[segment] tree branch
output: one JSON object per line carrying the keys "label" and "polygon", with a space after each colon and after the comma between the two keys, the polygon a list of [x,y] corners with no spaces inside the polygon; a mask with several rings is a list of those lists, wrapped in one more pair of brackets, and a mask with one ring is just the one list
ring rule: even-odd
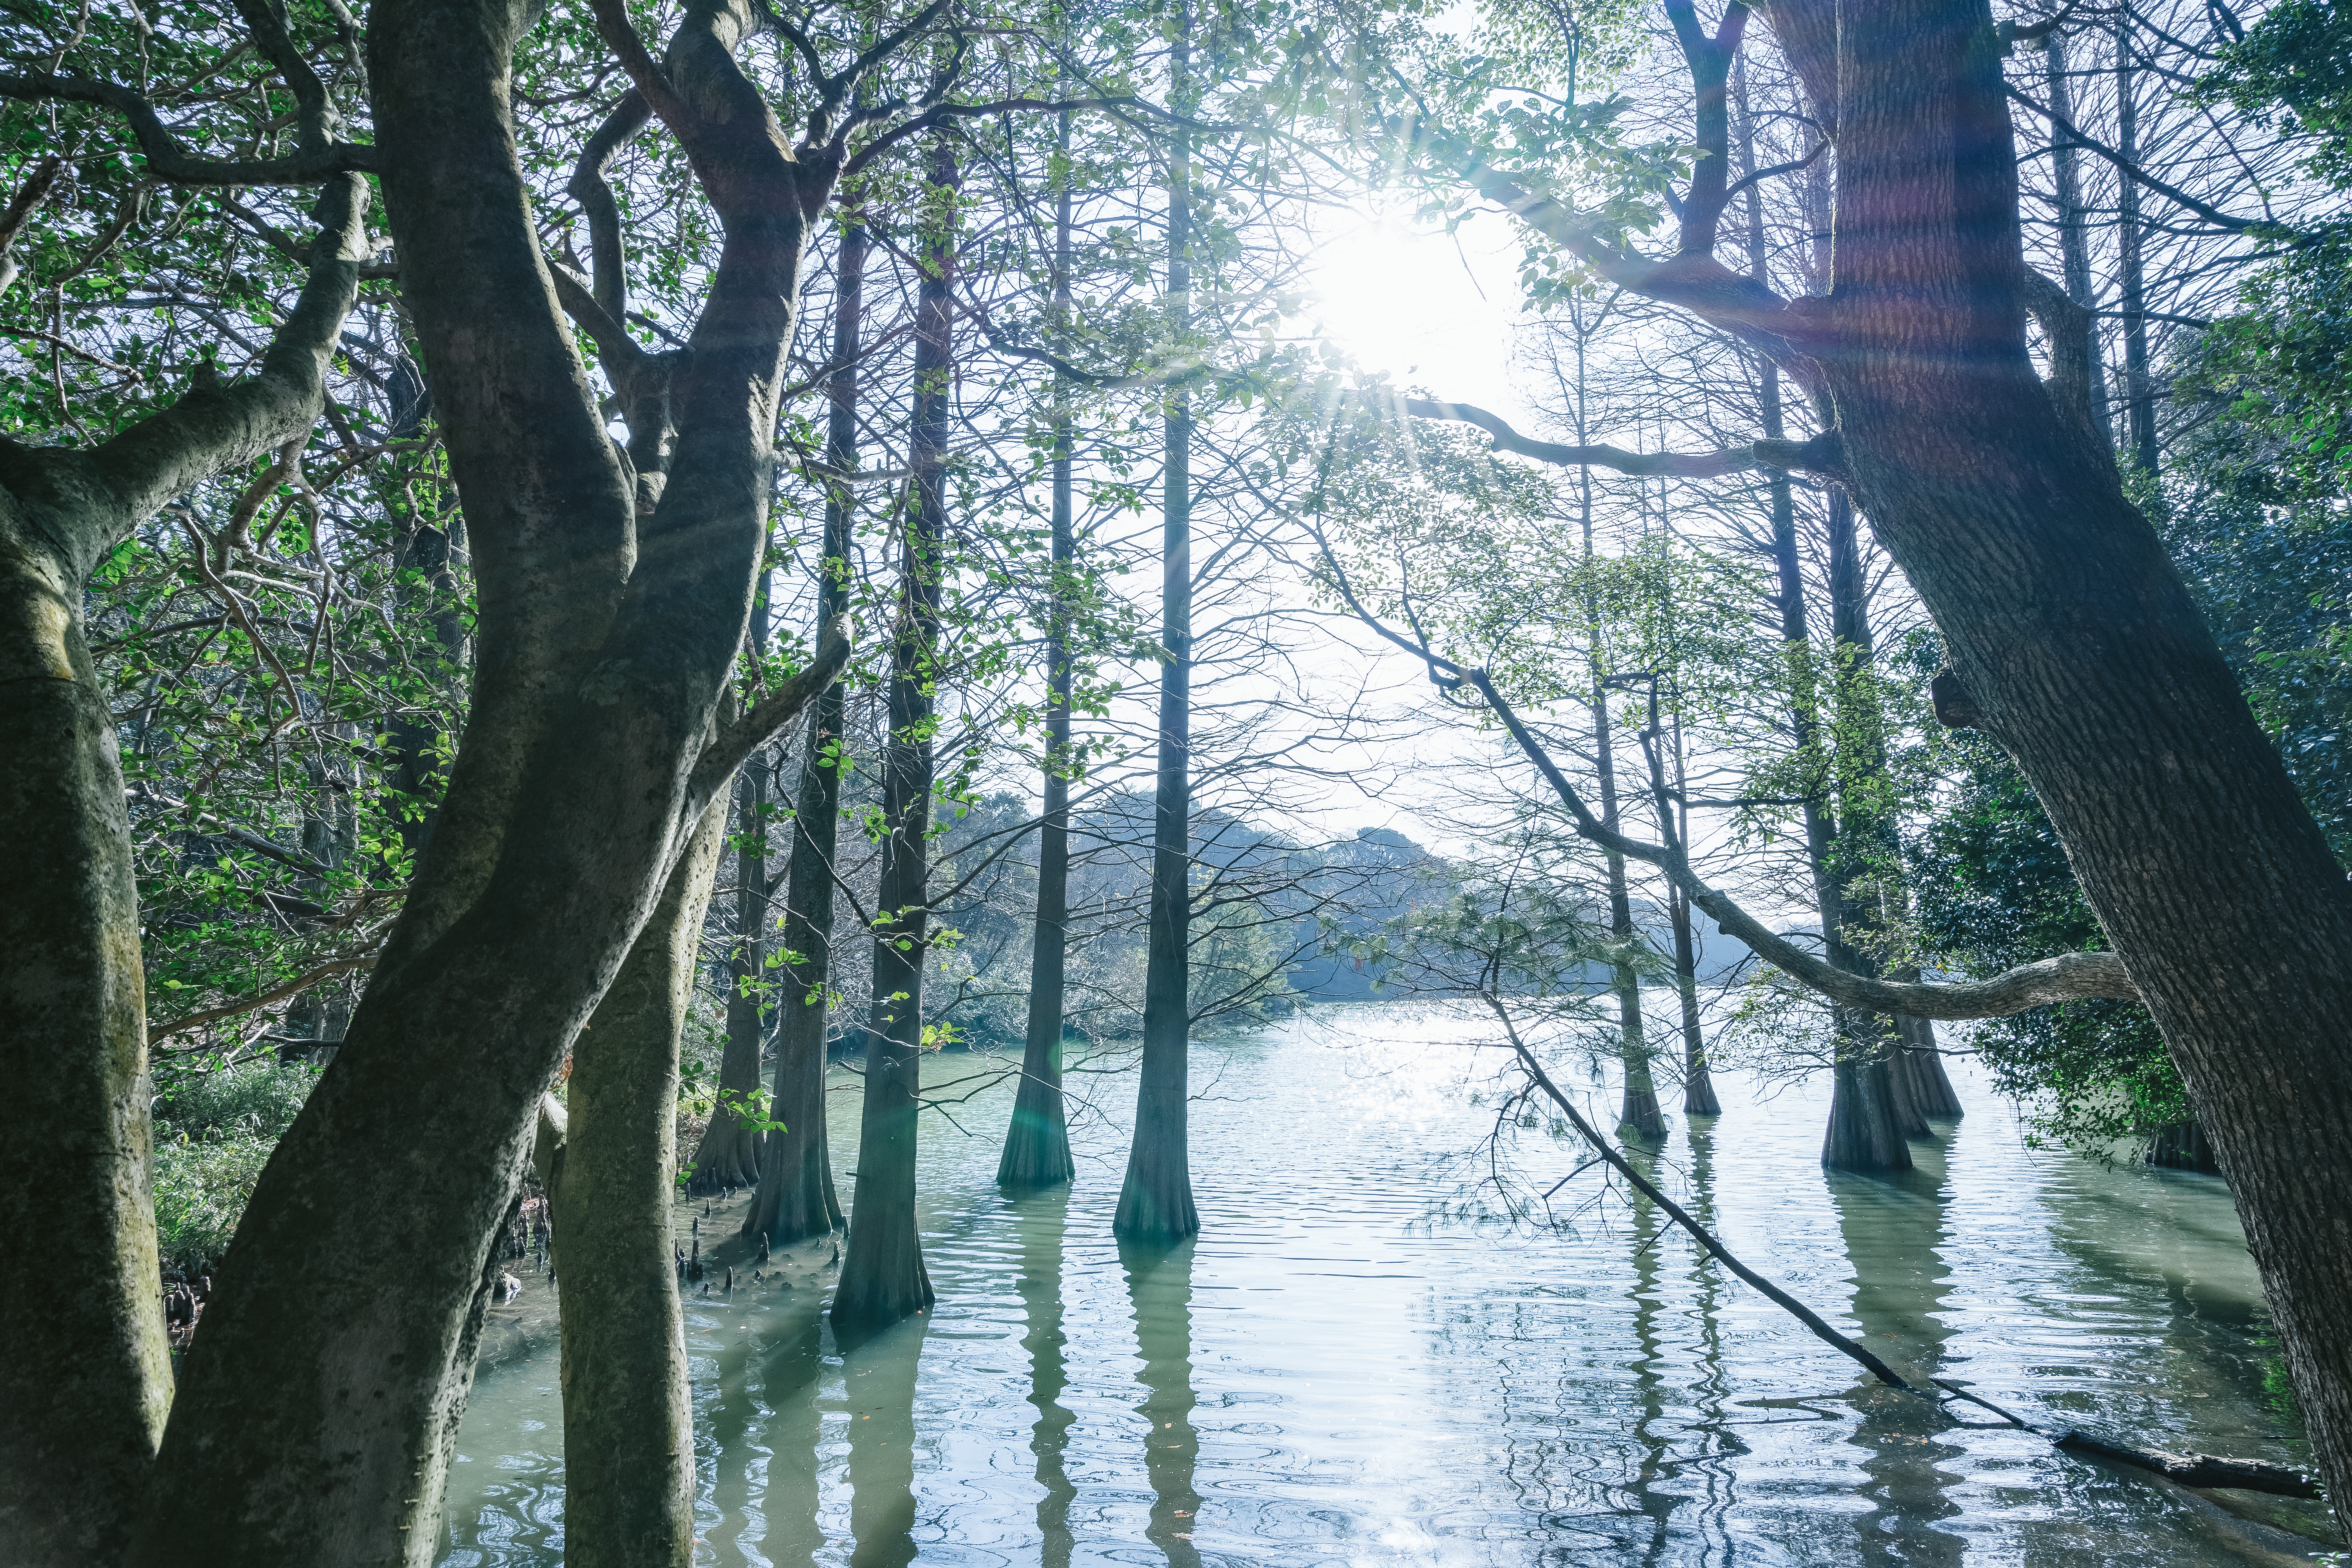
{"label": "tree branch", "polygon": [[1409,397],[1401,401],[1406,413],[1415,417],[1473,424],[1492,436],[1494,449],[1565,467],[1600,467],[1635,476],[1706,479],[1750,469],[1811,472],[1842,478],[1843,469],[1840,440],[1834,430],[1801,442],[1766,439],[1738,447],[1699,454],[1638,453],[1606,445],[1568,446],[1525,437],[1500,417],[1477,406]]}
{"label": "tree branch", "polygon": [[239,1001],[193,1012],[149,1031],[150,1046],[165,1038],[232,1017],[242,1016],[289,999],[337,974],[373,969],[380,953],[372,952],[328,961],[270,990]]}
{"label": "tree branch", "polygon": [[1363,605],[1320,532],[1315,536],[1334,586],[1352,613],[1376,634],[1423,661],[1442,690],[1473,688],[1569,810],[1577,834],[1608,851],[1658,868],[1722,929],[1790,977],[1833,1000],[1873,1012],[1942,1020],[2003,1016],[2059,1002],[2091,999],[2139,1000],[2139,994],[2117,954],[2106,952],[2073,952],[2017,967],[1987,980],[1949,984],[1888,982],[1842,970],[1787,941],[1696,876],[1680,845],[1655,846],[1612,831],[1593,813],[1484,670],[1461,665],[1390,627]]}
{"label": "tree branch", "polygon": [[4,293],[21,272],[10,253],[14,243],[36,211],[46,202],[61,179],[66,168],[64,158],[52,153],[39,160],[4,213],[0,213],[0,293]]}
{"label": "tree branch", "polygon": [[815,656],[807,666],[731,722],[724,726],[694,766],[689,784],[689,822],[698,819],[700,804],[707,804],[752,751],[795,719],[811,700],[832,684],[845,668],[852,650],[847,615],[837,616],[824,630]]}
{"label": "tree branch", "polygon": [[375,150],[371,146],[344,142],[307,149],[289,157],[268,160],[212,160],[193,155],[163,123],[146,98],[126,87],[89,78],[60,76],[46,72],[0,73],[0,96],[32,101],[58,100],[84,102],[114,109],[128,120],[152,176],[168,184],[204,186],[257,186],[320,184],[340,174],[376,172]]}
{"label": "tree branch", "polygon": [[2148,174],[2136,163],[2080,131],[2069,119],[2037,102],[2014,87],[2003,83],[2008,98],[2043,117],[2077,144],[2100,155],[2126,177],[2216,225],[2234,232],[2276,230],[2280,226],[2229,215]]}

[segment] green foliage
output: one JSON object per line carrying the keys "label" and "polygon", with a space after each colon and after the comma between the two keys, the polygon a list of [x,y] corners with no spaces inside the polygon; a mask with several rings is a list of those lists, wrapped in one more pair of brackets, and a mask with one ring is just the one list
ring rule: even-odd
{"label": "green foliage", "polygon": [[318,1071],[305,1064],[264,1058],[208,1072],[179,1074],[168,1080],[154,1105],[154,1193],[159,1254],[165,1268],[184,1271],[222,1258],[262,1169],[317,1081]]}
{"label": "green foliage", "polygon": [[[1952,796],[1925,824],[1910,852],[1918,939],[1934,963],[1980,978],[2062,952],[2105,950],[2105,936],[2077,887],[2053,829],[2024,779],[1992,742],[1967,733],[1951,742],[1957,774]],[[2143,1137],[2189,1118],[2185,1089],[2151,1020],[2136,1003],[2084,1000],[1982,1022],[1970,1038],[2000,1091],[2024,1104],[2032,1139],[2093,1151],[2114,1140]]]}

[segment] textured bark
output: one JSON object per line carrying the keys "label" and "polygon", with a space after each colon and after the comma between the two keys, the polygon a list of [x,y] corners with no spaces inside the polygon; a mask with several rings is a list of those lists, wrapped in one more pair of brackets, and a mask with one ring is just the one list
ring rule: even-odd
{"label": "textured bark", "polygon": [[[831,1166],[825,1094],[835,897],[834,879],[844,754],[845,695],[837,685],[819,696],[809,714],[787,872],[782,945],[793,957],[782,967],[771,1119],[784,1124],[771,1131],[762,1154],[760,1190],[745,1218],[745,1232],[781,1246],[835,1231],[843,1220]],[[858,209],[851,204],[837,250],[825,464],[835,476],[856,471],[864,271],[870,243]],[[818,586],[819,620],[826,621],[846,610],[854,491],[838,477],[828,486]]]}
{"label": "textured bark", "polygon": [[[1129,1157],[1112,1229],[1121,1240],[1165,1244],[1195,1235],[1200,1227],[1189,1169],[1190,691],[1192,659],[1191,486],[1189,466],[1193,425],[1188,398],[1172,394],[1164,424],[1162,625],[1152,868],[1150,889],[1142,1054]],[[1190,135],[1181,125],[1171,138],[1168,194],[1169,295],[1181,328],[1192,287]],[[1171,103],[1186,100],[1191,11],[1188,4],[1181,10],[1171,53]]]}
{"label": "textured bark", "polygon": [[946,525],[945,469],[951,416],[953,285],[957,259],[953,202],[961,176],[951,140],[937,135],[927,177],[941,203],[924,252],[917,312],[909,461],[916,473],[903,539],[884,762],[884,812],[888,839],[879,890],[873,965],[874,1024],[867,1036],[860,1142],[848,1246],[831,1314],[837,1339],[866,1335],[929,1308],[935,1300],[921,1252],[917,1199],[919,1064],[923,1047],[923,981],[929,949],[930,833],[934,815],[933,664],[939,642]]}
{"label": "textured bark", "polygon": [[[498,0],[386,0],[372,15],[369,42],[383,182],[404,278],[468,523],[479,595],[476,704],[421,875],[342,1046],[261,1179],[231,1249],[184,1379],[130,1560],[143,1563],[429,1563],[500,1227],[524,1166],[539,1096],[633,944],[703,810],[766,724],[832,679],[845,647],[722,732],[719,702],[744,633],[766,527],[771,440],[806,224],[829,193],[832,167],[793,163],[773,117],[731,61],[751,16],[712,4],[689,7],[667,54],[665,110],[726,231],[721,260],[670,405],[678,434],[667,489],[643,514],[557,309],[513,147],[508,60],[528,15]],[[663,75],[625,46],[632,69]]]}
{"label": "textured bark", "polygon": [[562,1323],[561,1359],[565,1466],[564,1562],[575,1568],[691,1568],[694,1540],[694,1442],[671,1226],[680,1036],[693,993],[703,921],[726,835],[727,805],[713,803],[623,965],[573,1050],[562,1163],[549,1185]]}
{"label": "textured bark", "polygon": [[[1062,1080],[1068,877],[1070,708],[1073,679],[1066,580],[1075,565],[1071,420],[1066,379],[1056,384],[1052,468],[1052,567],[1055,596],[1047,640],[1048,690],[1038,879],[1023,1069],[998,1173],[999,1184],[1012,1191],[1034,1191],[1073,1180]],[[1057,199],[1054,288],[1057,327],[1066,334],[1070,301],[1072,197],[1066,174]],[[1064,113],[1059,129],[1060,146],[1066,156],[1071,119]]]}
{"label": "textured bark", "polygon": [[735,793],[740,805],[734,943],[728,958],[727,1040],[722,1056],[716,1103],[692,1160],[690,1189],[701,1192],[756,1186],[760,1177],[761,1132],[757,1105],[763,1028],[761,986],[766,980],[764,930],[767,906],[765,878],[766,768],[758,758],[742,772]]}
{"label": "textured bark", "polygon": [[[163,1428],[171,1394],[153,1223],[141,931],[123,786],[110,704],[92,667],[83,624],[84,583],[110,549],[165,502],[208,477],[305,437],[323,405],[323,369],[354,297],[364,236],[365,187],[356,179],[336,178],[324,192],[310,279],[253,380],[193,393],[89,451],[0,444],[0,861],[9,868],[9,893],[0,905],[0,1068],[11,1089],[0,1100],[0,1246],[17,1263],[0,1272],[0,1539],[13,1565],[106,1563],[119,1553]],[[58,1255],[60,1237],[83,1283],[68,1310],[33,1258]]]}

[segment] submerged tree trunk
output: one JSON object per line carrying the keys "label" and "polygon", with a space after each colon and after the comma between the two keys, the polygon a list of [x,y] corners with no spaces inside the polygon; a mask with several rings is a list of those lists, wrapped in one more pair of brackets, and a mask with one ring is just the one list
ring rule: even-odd
{"label": "submerged tree trunk", "polygon": [[951,140],[936,134],[929,180],[939,204],[923,257],[918,303],[910,458],[916,475],[904,531],[884,760],[884,817],[888,839],[878,895],[873,966],[873,1026],[867,1035],[861,1135],[847,1250],[831,1312],[836,1337],[866,1335],[929,1307],[934,1298],[919,1244],[916,1173],[924,971],[928,953],[934,752],[930,734],[946,538],[945,473],[951,408],[955,200],[960,173]]}
{"label": "submerged tree trunk", "polygon": [[[323,371],[355,294],[367,192],[358,177],[334,177],[321,196],[310,277],[254,379],[193,392],[95,449],[33,448],[0,438],[0,858],[10,880],[0,911],[0,1552],[26,1568],[111,1562],[120,1554],[163,1436],[172,1393],[152,1210],[150,1105],[141,936],[130,827],[110,704],[91,664],[83,621],[85,583],[110,549],[159,508],[206,479],[306,436],[323,405]],[[78,1279],[70,1305],[38,1258],[68,1259]]]}
{"label": "submerged tree trunk", "polygon": [[[1681,1005],[1685,1048],[1685,1114],[1716,1116],[1722,1110],[1711,1079],[1696,985],[1696,963],[1689,902],[1677,888],[1670,889],[1671,911],[1675,946],[1675,966]],[[1687,842],[1687,826],[1684,827],[1684,842]]]}
{"label": "submerged tree trunk", "polygon": [[[845,694],[835,685],[818,696],[810,710],[793,819],[782,941],[787,953],[777,994],[776,1062],[769,1119],[783,1125],[771,1130],[761,1155],[760,1192],[746,1215],[744,1232],[781,1246],[832,1232],[843,1222],[830,1160],[825,1097],[835,900],[834,880],[842,779],[849,767],[844,731]],[[856,422],[862,338],[862,289],[870,240],[856,200],[848,199],[836,261],[825,464],[837,476],[854,472],[857,461]],[[845,479],[828,482],[817,595],[820,626],[847,608],[850,537],[855,513],[855,491]]]}
{"label": "submerged tree trunk", "polygon": [[[1192,428],[1189,398],[1179,391],[1170,395],[1164,435],[1162,635],[1152,868],[1150,893],[1142,1056],[1129,1159],[1112,1228],[1123,1241],[1171,1243],[1196,1234],[1200,1227],[1189,1171],[1189,976],[1190,856],[1191,496],[1189,465]],[[1168,191],[1169,293],[1180,330],[1187,317],[1192,272],[1190,132],[1181,125],[1172,133]],[[1188,89],[1190,4],[1181,11],[1172,53],[1171,101],[1181,101]]]}
{"label": "submerged tree trunk", "polygon": [[[727,962],[726,1034],[718,1089],[709,1120],[690,1163],[689,1190],[705,1193],[755,1186],[760,1179],[761,1116],[758,1097],[767,985],[764,931],[768,901],[765,879],[768,759],[761,755],[746,763],[734,793],[739,808],[735,936]],[[759,632],[763,605],[755,606],[753,630]]]}
{"label": "submerged tree trunk", "polygon": [[[1048,689],[1038,880],[1023,1069],[998,1172],[998,1183],[1012,1191],[1032,1191],[1073,1180],[1062,1080],[1068,870],[1070,705],[1073,681],[1067,575],[1075,567],[1071,423],[1066,381],[1056,381],[1052,469],[1052,549],[1053,598],[1047,643]],[[1057,331],[1066,333],[1070,300],[1072,198],[1068,174],[1058,175],[1054,292]],[[1066,159],[1071,115],[1061,115],[1058,140]]]}
{"label": "submerged tree trunk", "polygon": [[726,836],[728,804],[713,803],[635,945],[574,1047],[561,1162],[541,1173],[550,1194],[555,1272],[561,1282],[561,1373],[565,1459],[564,1561],[568,1568],[691,1568],[694,1540],[694,1443],[671,1224],[679,1041],[694,988],[704,918]]}

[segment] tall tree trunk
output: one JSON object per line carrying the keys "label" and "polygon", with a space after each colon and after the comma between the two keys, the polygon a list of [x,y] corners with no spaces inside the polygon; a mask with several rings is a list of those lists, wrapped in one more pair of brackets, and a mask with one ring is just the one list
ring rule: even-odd
{"label": "tall tree trunk", "polygon": [[[90,659],[83,618],[85,584],[106,553],[162,506],[204,480],[306,436],[323,405],[323,372],[355,294],[367,189],[357,177],[335,178],[322,194],[310,277],[255,378],[229,386],[198,390],[94,449],[34,448],[0,438],[0,858],[10,881],[0,909],[0,1537],[11,1562],[30,1568],[113,1562],[121,1552],[155,1458],[173,1396],[152,1211],[150,1102],[140,919],[124,788],[110,705]],[[70,1257],[79,1282],[69,1306],[35,1259]]]}
{"label": "tall tree trunk", "polygon": [[[1162,637],[1153,854],[1148,928],[1142,1058],[1129,1159],[1112,1228],[1123,1240],[1171,1243],[1197,1234],[1200,1227],[1189,1172],[1190,709],[1191,643],[1191,407],[1185,393],[1171,394],[1164,428]],[[1169,294],[1174,331],[1188,323],[1192,270],[1190,132],[1181,123],[1172,132],[1168,190]],[[1171,54],[1171,102],[1182,103],[1188,97],[1191,7],[1184,0]]]}
{"label": "tall tree trunk", "polygon": [[[1849,952],[1848,968],[1874,977],[1882,971],[1884,885],[1897,878],[1897,854],[1887,790],[1884,708],[1873,685],[1874,646],[1858,518],[1848,494],[1835,487],[1828,494],[1826,510],[1832,651],[1832,688],[1836,739],[1833,762],[1838,802],[1837,851],[1831,871],[1841,939]],[[1903,1138],[1927,1136],[1930,1130],[1910,1093],[1910,1079],[1900,1054],[1902,1026],[1891,1016],[1855,1014],[1853,1047],[1863,1054],[1874,1097],[1883,1097]]]}
{"label": "tall tree trunk", "polygon": [[[1801,564],[1797,547],[1793,498],[1788,479],[1776,477],[1770,487],[1772,545],[1781,634],[1789,670],[1791,736],[1811,778],[1801,813],[1826,956],[1840,968],[1854,968],[1861,960],[1844,937],[1845,895],[1835,876],[1839,825],[1827,805],[1831,786]],[[1872,1017],[1843,1004],[1832,1004],[1832,1099],[1822,1153],[1823,1164],[1834,1169],[1906,1170],[1913,1163],[1882,1059],[1883,1052]],[[1762,423],[1769,437],[1779,438],[1785,426],[1779,368],[1768,363],[1762,377]]]}
{"label": "tall tree trunk", "polygon": [[542,1174],[549,1188],[562,1326],[561,1360],[565,1465],[564,1561],[572,1568],[691,1568],[694,1539],[694,1441],[671,1222],[680,1037],[695,987],[703,923],[727,833],[728,802],[712,803],[635,945],[574,1047],[561,1162]]}
{"label": "tall tree trunk", "polygon": [[928,948],[934,755],[931,737],[946,531],[945,482],[952,396],[955,206],[961,176],[951,139],[935,134],[929,180],[938,205],[923,255],[918,303],[909,458],[917,475],[905,523],[884,759],[884,813],[888,842],[879,890],[873,963],[874,1026],[867,1035],[861,1134],[847,1252],[831,1311],[836,1338],[865,1335],[928,1309],[935,1299],[920,1248],[917,1200],[919,1065],[923,1046],[923,984]]}
{"label": "tall tree trunk", "polygon": [[[2065,132],[2053,129],[2052,158],[2063,287],[2070,300],[2086,311],[2096,311],[2096,290],[2091,274],[2088,249],[2088,216],[2082,195],[2079,155],[2076,144]],[[2054,116],[2076,124],[2063,29],[2053,29],[2043,40],[2047,91]],[[2105,375],[2101,362],[2100,338],[2095,324],[2086,340],[2082,382],[2095,400],[2105,396]]]}
{"label": "tall tree trunk", "polygon": [[[1619,1016],[1622,1091],[1618,1126],[1619,1134],[1647,1142],[1664,1140],[1666,1129],[1656,1094],[1642,1014],[1638,977],[1630,963],[1612,964],[1612,983]],[[1596,775],[1604,824],[1615,831],[1619,819],[1612,723],[1608,707],[1608,673],[1602,642],[1604,627],[1598,598],[1589,596],[1584,608]],[[1613,851],[1606,856],[1611,931],[1621,945],[1635,940],[1624,859]],[[1588,330],[1580,304],[1571,304],[1575,356],[1573,415],[1580,445],[1589,440],[1586,386]],[[1594,502],[1590,468],[1580,469],[1580,522],[1583,557],[1588,568],[1595,559]]]}
{"label": "tall tree trunk", "polygon": [[[2137,180],[2120,174],[2117,180],[2121,293],[2119,302],[2124,321],[2125,365],[2126,452],[2150,479],[2157,473],[2159,457],[2146,308],[2140,191]],[[2129,14],[2125,12],[2115,24],[2118,152],[2126,161],[2137,164],[2138,158],[2136,72]]]}
{"label": "tall tree trunk", "polygon": [[[739,775],[735,795],[739,816],[734,937],[727,964],[726,1039],[712,1111],[691,1161],[690,1190],[708,1193],[758,1185],[764,1117],[758,1103],[768,990],[765,932],[769,902],[766,879],[769,762],[764,754],[751,758]],[[754,599],[750,636],[754,654],[764,652],[767,642],[767,595],[761,591]]]}
{"label": "tall tree trunk", "polygon": [[[1031,1191],[1068,1182],[1075,1176],[1061,1081],[1067,922],[1071,671],[1069,584],[1075,555],[1071,418],[1066,378],[1056,378],[1052,468],[1052,603],[1046,651],[1048,683],[1044,802],[1024,1068],[998,1171],[999,1184],[1014,1191]],[[1062,112],[1056,140],[1064,171],[1057,177],[1054,299],[1057,341],[1066,342],[1071,298],[1072,195],[1066,167],[1071,117]]]}
{"label": "tall tree trunk", "polygon": [[[1612,985],[1618,1008],[1623,1086],[1618,1128],[1619,1134],[1646,1142],[1663,1141],[1667,1131],[1656,1094],[1643,1025],[1638,975],[1631,963],[1618,963],[1612,967]],[[1619,829],[1619,818],[1612,726],[1597,641],[1592,662],[1593,687],[1591,696],[1596,764],[1603,825],[1612,832]],[[1636,942],[1624,858],[1612,852],[1606,858],[1611,931],[1621,946]],[[1596,617],[1590,619],[1590,629],[1597,636],[1600,625]]]}
{"label": "tall tree trunk", "polygon": [[[788,954],[777,996],[776,1063],[770,1117],[783,1126],[771,1130],[762,1154],[759,1194],[745,1217],[744,1233],[780,1246],[830,1233],[843,1222],[831,1166],[825,1095],[835,898],[834,879],[842,780],[849,767],[844,731],[845,693],[836,684],[812,703],[805,737],[787,875],[782,944]],[[845,477],[856,469],[863,279],[871,242],[855,195],[847,197],[836,262],[825,465]],[[825,625],[846,609],[849,596],[849,550],[856,495],[846,478],[829,481],[817,587],[818,624]]]}

